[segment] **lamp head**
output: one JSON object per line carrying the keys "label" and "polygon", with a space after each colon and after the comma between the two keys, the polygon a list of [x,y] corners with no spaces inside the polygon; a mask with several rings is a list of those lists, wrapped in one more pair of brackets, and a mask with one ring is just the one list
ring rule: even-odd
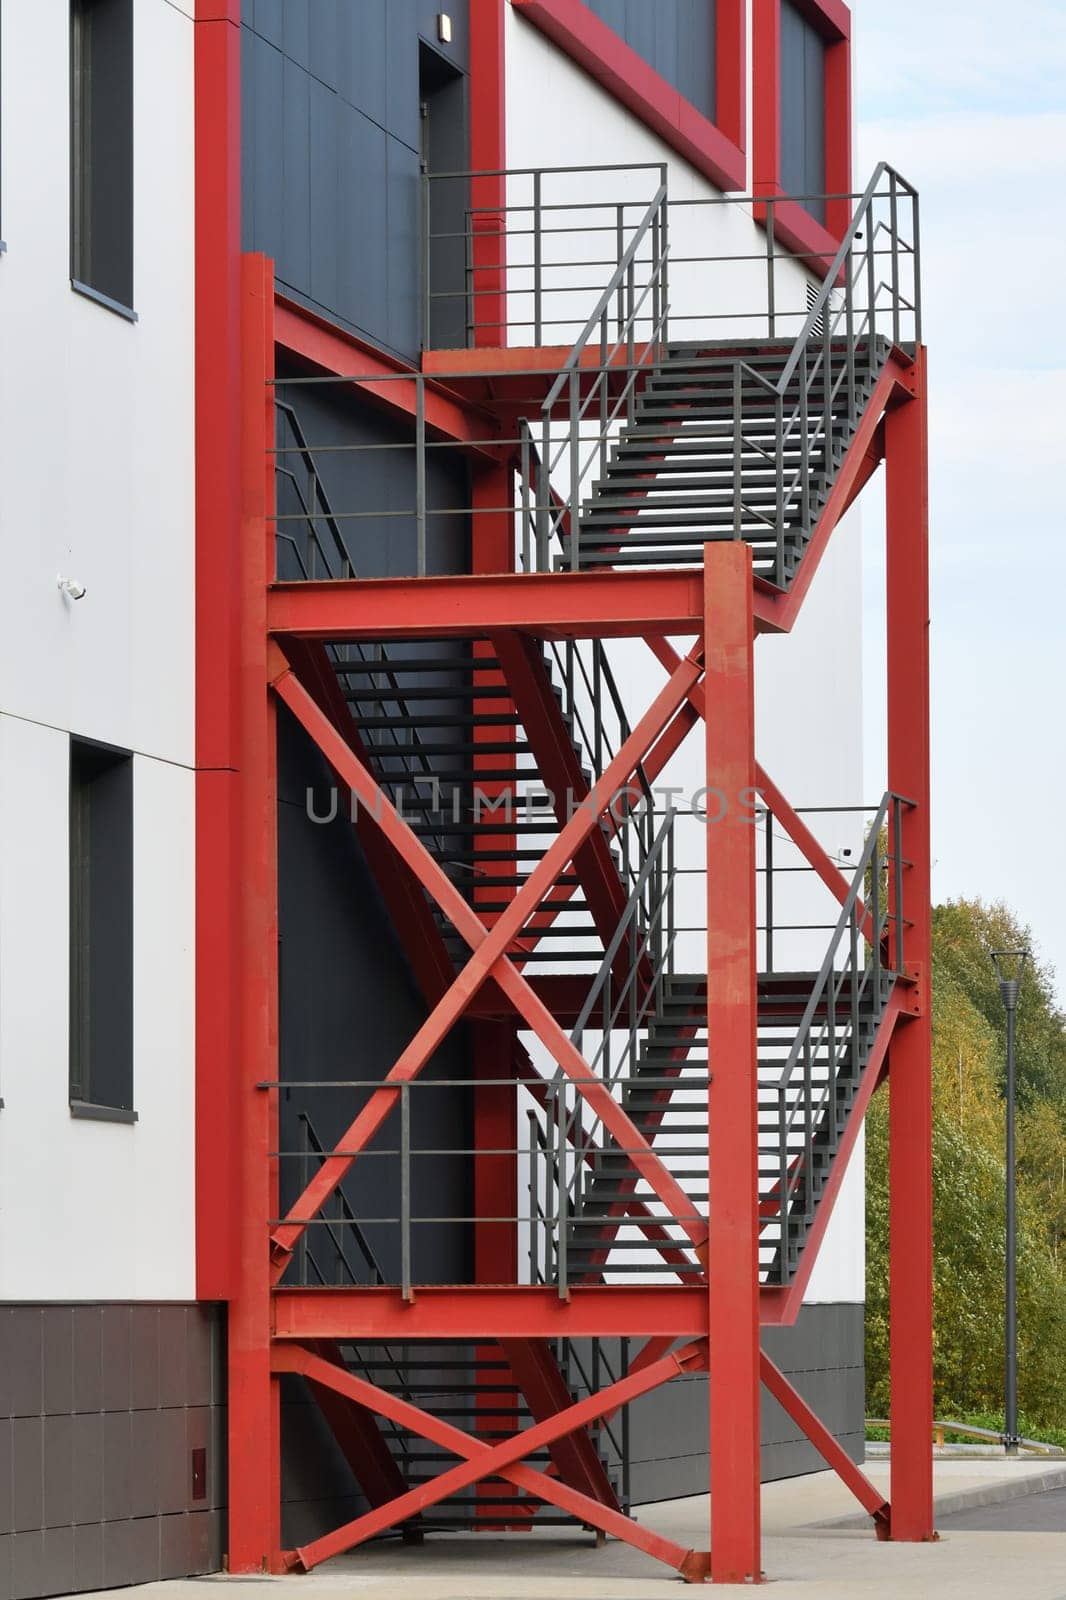
{"label": "lamp head", "polygon": [[989,953],[994,966],[1002,1000],[1007,1010],[1012,1011],[1016,1008],[1021,980],[1030,953],[1027,948],[1013,950],[995,950]]}

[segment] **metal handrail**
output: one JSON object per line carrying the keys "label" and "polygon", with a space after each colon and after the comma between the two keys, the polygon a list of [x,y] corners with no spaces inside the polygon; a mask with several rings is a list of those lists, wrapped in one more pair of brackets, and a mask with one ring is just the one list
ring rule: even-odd
{"label": "metal handrail", "polygon": [[[355,565],[316,466],[313,449],[308,443],[296,411],[288,402],[275,398],[275,408],[285,419],[295,439],[295,450],[307,469],[314,499],[322,504],[321,518],[329,529],[342,560],[342,576],[349,578],[358,576]],[[433,783],[437,780],[432,761],[420,750],[420,739],[402,740],[396,728],[389,728],[390,749],[371,741],[372,753],[382,761],[401,761],[404,774],[416,788],[420,781]],[[383,646],[377,647],[379,654],[361,640],[347,643],[362,665],[372,668],[394,694],[400,717],[408,715],[408,706],[398,679],[390,669],[388,656]],[[309,504],[294,474],[286,467],[276,466],[276,472],[289,480],[310,529],[310,540],[321,556],[331,579],[337,575],[330,567],[329,559],[318,535],[318,515]],[[294,538],[288,534],[278,534],[288,544],[304,578],[314,577],[313,565],[310,573]],[[347,660],[336,645],[328,644],[325,653],[342,676]],[[428,830],[441,860],[447,856],[447,832]],[[385,781],[394,782],[392,775]]]}
{"label": "metal handrail", "polygon": [[[802,1046],[802,1038],[809,1030],[826,991],[830,978],[835,971],[834,958],[840,942],[853,924],[858,928],[857,909],[870,865],[880,853],[881,846],[880,837],[891,807],[907,803],[892,791],[887,791],[869,828],[867,837],[828,947],[802,1018],[798,1032],[782,1075],[782,1081],[787,1083],[795,1070]],[[877,927],[881,917],[876,882],[874,888],[873,936],[866,939],[875,953],[880,945],[883,927]],[[897,903],[894,909],[897,926],[896,950],[902,949],[902,907]],[[878,958],[874,966],[879,971],[881,963]]]}
{"label": "metal handrail", "polygon": [[[915,188],[887,163],[880,161],[865,189],[831,264],[813,301],[804,324],[796,338],[792,351],[782,371],[777,387],[784,393],[799,361],[802,350],[829,304],[829,297],[839,278],[841,270],[861,232],[883,178],[889,174],[892,184],[898,184],[910,195],[917,219],[918,194]],[[920,297],[916,296],[916,343],[921,343]],[[917,255],[917,239],[912,249]]]}
{"label": "metal handrail", "polygon": [[[775,1195],[780,1225],[779,1270],[781,1281],[787,1281],[790,1272],[789,1231],[801,1188],[804,1220],[812,1220],[815,1203],[814,1147],[820,1139],[832,1155],[838,1143],[837,1090],[845,1080],[856,1086],[860,1027],[864,1018],[878,1020],[885,1004],[884,979],[902,977],[903,915],[902,807],[909,802],[888,790],[875,815],[825,955],[776,1086],[779,1171]],[[891,863],[890,896],[883,902],[881,878]],[[815,1089],[814,1068],[820,1061],[825,1069],[825,1081]],[[892,833],[887,849],[882,844],[882,832],[887,829]],[[846,942],[844,964],[836,966],[840,948]],[[868,948],[869,956],[860,965],[860,944]],[[869,882],[868,904],[861,900]],[[824,1020],[818,1025],[818,1013],[824,1009]],[[799,1150],[790,1140],[800,1139]]]}
{"label": "metal handrail", "polygon": [[[606,949],[599,969],[590,984],[587,995],[571,1034],[572,1041],[577,1043],[589,1024],[601,995],[609,995],[615,959],[632,922],[636,921],[644,902],[645,889],[657,873],[672,835],[675,814],[671,809],[658,831],[636,877],[627,905],[619,916],[617,927]],[[661,910],[665,910],[665,902],[658,902],[651,917],[653,924]],[[633,982],[637,977],[635,961],[628,981]],[[561,1069],[557,1069],[556,1078],[562,1077]],[[667,883],[667,890],[672,889],[672,880]]]}
{"label": "metal handrail", "polygon": [[[619,289],[631,265],[635,262],[638,249],[645,236],[651,231],[667,198],[667,186],[664,181],[659,186],[642,219],[638,224],[609,281],[572,348],[544,402],[544,410],[553,406],[561,393],[568,374],[580,363],[581,355]],[[659,263],[653,261],[653,274]],[[662,248],[665,256],[665,242]]]}
{"label": "metal handrail", "polygon": [[[1004,1432],[986,1429],[948,1419],[934,1419],[932,1426],[938,1447],[943,1443],[942,1437],[944,1433],[952,1432],[977,1439],[1002,1444],[1007,1443],[1007,1436]],[[1049,1443],[1018,1437],[1017,1445],[1034,1453],[1055,1457],[1066,1455],[1066,1449]],[[866,1417],[864,1427],[890,1428],[891,1424],[889,1419]]]}
{"label": "metal handrail", "polygon": [[[356,1243],[373,1282],[382,1287],[388,1282],[374,1252],[342,1189],[338,1187],[335,1191],[339,1198],[340,1221],[350,1232]],[[313,1125],[309,1113],[300,1110],[298,1120],[302,1123],[310,1151],[324,1161],[333,1152],[327,1152]],[[342,1245],[338,1241],[334,1232],[332,1219],[325,1219],[327,1223],[327,1232],[353,1283],[358,1284]],[[323,1285],[326,1281],[316,1263],[312,1263]]]}
{"label": "metal handrail", "polygon": [[[906,308],[913,314],[915,343],[921,343],[917,190],[884,161],[876,167],[809,308],[775,386],[779,397],[776,427],[778,474],[777,515],[777,577],[783,587],[785,518],[798,493],[802,499],[804,533],[810,520],[810,469],[812,454],[823,449],[825,471],[829,469],[832,427],[837,416],[836,403],[847,385],[847,422],[853,425],[859,413],[856,350],[866,340],[868,369],[874,371],[879,299],[883,289],[889,296],[893,344],[900,343],[900,312]],[[877,238],[887,232],[893,282],[877,281],[874,275]],[[902,244],[898,228],[898,192],[908,195],[912,211],[914,237],[910,245]],[[915,286],[913,302],[900,293],[899,256],[901,249],[913,257]],[[784,480],[784,460],[790,444],[798,438],[799,462],[786,487]],[[891,224],[873,218],[875,201],[886,199],[881,186],[887,177]],[[866,276],[866,303],[856,326],[856,273]],[[834,342],[843,322],[845,335],[840,369],[834,378],[832,371]],[[798,372],[799,392],[786,424],[782,406]],[[824,390],[816,411],[812,406],[812,393],[819,378]],[[841,302],[834,310],[831,296],[841,289]]]}
{"label": "metal handrail", "polygon": [[[547,641],[545,648],[561,672],[566,695],[562,711],[572,719],[574,734],[579,737],[597,780],[632,731],[604,641],[598,638],[585,641]],[[553,529],[561,540],[571,515],[543,468],[543,458],[527,419],[518,419],[523,491],[522,514],[522,562],[529,571],[530,558],[528,485],[535,479],[545,481],[551,502],[561,513]],[[641,762],[633,774],[645,805],[635,818],[640,847],[636,868],[632,868],[627,847],[628,833],[613,807],[608,811],[608,822],[623,848],[622,875],[630,884],[650,850],[654,831],[654,797]],[[612,740],[605,727],[603,693],[605,691],[617,721],[616,742]],[[592,729],[587,726],[576,692],[579,676],[587,694],[592,713]],[[538,566],[546,565],[549,557],[538,550]],[[583,650],[588,650],[591,657],[591,677]],[[633,809],[626,821],[633,820]]]}

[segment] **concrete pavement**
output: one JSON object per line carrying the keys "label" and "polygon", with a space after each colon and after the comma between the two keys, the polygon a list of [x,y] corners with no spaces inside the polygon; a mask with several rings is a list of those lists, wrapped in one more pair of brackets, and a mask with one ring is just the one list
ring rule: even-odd
{"label": "concrete pavement", "polygon": [[[937,1504],[945,1506],[944,1531],[938,1543],[919,1546],[877,1542],[868,1526],[840,1525],[855,1503],[830,1472],[766,1485],[763,1492],[764,1574],[781,1600],[957,1600],[1066,1600],[1066,1531],[975,1531],[958,1525],[966,1514],[946,1510],[963,1496],[987,1500],[1028,1487],[1047,1486],[1057,1470],[1066,1484],[1066,1467],[1045,1461],[946,1460],[934,1464]],[[220,1577],[149,1585],[144,1600],[205,1600],[205,1582],[245,1591],[250,1583],[270,1589],[270,1600],[336,1600],[347,1594],[362,1600],[592,1600],[651,1600],[679,1593],[677,1576],[629,1547],[613,1541],[598,1549],[589,1534],[550,1529],[514,1536],[431,1535],[421,1547],[383,1541],[334,1560],[308,1576],[245,1579]],[[709,1500],[704,1496],[641,1508],[639,1520],[687,1546],[707,1546]],[[888,1462],[870,1463],[869,1477],[887,1486]],[[1052,1488],[1052,1508],[1066,1497]]]}

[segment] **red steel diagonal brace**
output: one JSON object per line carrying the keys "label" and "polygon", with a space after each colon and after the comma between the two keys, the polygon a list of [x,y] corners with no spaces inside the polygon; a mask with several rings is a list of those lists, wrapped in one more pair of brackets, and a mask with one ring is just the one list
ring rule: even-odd
{"label": "red steel diagonal brace", "polygon": [[[548,671],[539,649],[530,636],[512,631],[492,636],[492,642],[537,761],[538,776],[552,797],[558,824],[565,824],[574,804],[586,802],[590,792],[579,757],[555,699]],[[574,866],[581,879],[596,928],[606,947],[614,936],[626,907],[627,895],[603,830],[597,825],[574,856]],[[616,958],[616,973],[621,983],[627,981],[632,961],[629,942],[624,940]],[[642,963],[646,982],[652,977],[646,957]]]}
{"label": "red steel diagonal brace", "polygon": [[658,738],[688,694],[702,670],[699,651],[686,658],[636,726],[605,771],[589,806],[575,813],[550,846],[514,900],[489,932],[343,742],[289,668],[274,680],[274,688],[368,809],[403,859],[438,902],[475,953],[339,1141],[345,1153],[328,1157],[272,1235],[276,1282],[302,1232],[398,1102],[400,1084],[413,1080],[490,974],[578,1088],[596,1116],[698,1248],[706,1239],[706,1222],[695,1213],[689,1198],[601,1081],[593,1077],[583,1057],[505,954],[510,944],[598,820],[600,812],[631,778],[635,767]]}
{"label": "red steel diagonal brace", "polygon": [[[433,1004],[444,993],[454,977],[454,967],[438,927],[418,883],[404,867],[397,870],[385,840],[360,807],[352,821],[368,863],[394,925],[402,933],[404,949],[426,1004]],[[363,766],[370,770],[366,745],[337,682],[337,673],[328,660],[323,647],[312,641],[292,640],[286,646],[290,662],[304,685]]]}
{"label": "red steel diagonal brace", "polygon": [[[761,765],[755,763],[756,786],[766,800],[771,811],[785,827],[793,841],[822,881],[840,904],[844,904],[852,886]],[[666,639],[653,637],[646,641],[661,664],[670,672],[674,671],[680,658]],[[705,698],[704,685],[695,686],[690,698],[691,705],[700,716],[704,716]],[[869,919],[862,902],[857,901],[856,910],[861,930],[869,935]]]}
{"label": "red steel diagonal brace", "polygon": [[760,1357],[760,1376],[763,1384],[802,1431],[830,1468],[834,1470],[873,1518],[879,1538],[888,1538],[890,1523],[890,1505],[884,1496],[856,1465],[843,1448],[767,1355],[763,1352]]}
{"label": "red steel diagonal brace", "polygon": [[706,1370],[706,1342],[699,1339],[637,1373],[628,1376],[491,1448],[456,1427],[350,1373],[344,1373],[298,1346],[276,1346],[272,1356],[274,1372],[293,1371],[329,1384],[383,1416],[462,1457],[459,1464],[384,1506],[371,1511],[296,1551],[297,1563],[307,1569],[385,1530],[492,1474],[502,1476],[522,1489],[670,1565],[691,1581],[702,1581],[707,1569],[707,1556],[655,1534],[616,1511],[541,1472],[518,1464],[530,1453],[591,1422],[607,1410],[629,1402],[686,1371]]}

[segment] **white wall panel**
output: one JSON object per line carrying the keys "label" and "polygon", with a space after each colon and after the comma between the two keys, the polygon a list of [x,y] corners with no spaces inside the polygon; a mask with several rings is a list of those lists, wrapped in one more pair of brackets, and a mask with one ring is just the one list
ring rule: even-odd
{"label": "white wall panel", "polygon": [[193,839],[194,777],[188,770],[150,759],[134,758],[134,1103],[139,1120],[132,1126],[71,1118],[68,1102],[68,738],[59,731],[0,714],[0,993],[3,997],[0,1070],[0,1299],[191,1298],[194,1294],[192,1012],[194,888],[187,855],[176,843]]}
{"label": "white wall panel", "polygon": [[[135,17],[135,325],[72,291],[69,281],[68,8],[57,4],[6,6],[3,12],[4,161],[1,223],[8,248],[0,263],[0,462],[5,583],[0,604],[0,706],[51,724],[190,764],[193,752],[193,179],[192,24],[166,0],[138,0]],[[72,607],[55,588],[59,571],[75,577],[88,588],[85,598]]]}
{"label": "white wall panel", "polygon": [[[193,1293],[193,1059],[194,642],[193,32],[191,0],[135,0],[134,297],[135,324],[71,291],[69,244],[69,7],[51,1],[2,6],[0,64],[4,121],[0,273],[0,550],[5,578],[0,593],[0,1095],[0,1298],[189,1298]],[[135,1127],[72,1119],[68,1107],[68,751],[71,731],[134,750]],[[86,585],[86,596],[72,605],[56,590],[59,572]]]}

